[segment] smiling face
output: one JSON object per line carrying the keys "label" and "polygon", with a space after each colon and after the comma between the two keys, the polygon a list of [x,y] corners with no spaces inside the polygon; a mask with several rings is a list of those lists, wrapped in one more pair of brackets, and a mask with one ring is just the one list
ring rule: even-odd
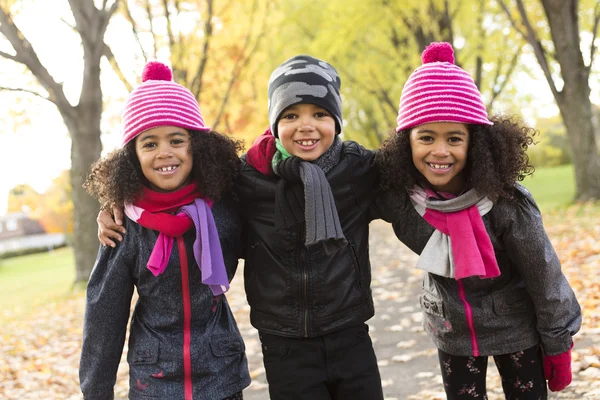
{"label": "smiling face", "polygon": [[331,114],[325,109],[313,104],[300,103],[289,107],[282,114],[277,123],[278,135],[281,143],[288,152],[307,161],[312,161],[320,157],[333,143],[336,133],[335,121]]}
{"label": "smiling face", "polygon": [[165,192],[174,191],[182,187],[190,182],[193,163],[191,151],[191,141],[189,132],[183,128],[171,126],[160,126],[145,131],[136,137],[135,147],[137,156],[143,173],[150,183],[152,189]]}
{"label": "smiling face", "polygon": [[411,129],[410,134],[410,141],[413,162],[418,171],[423,175],[436,191],[447,192],[457,195],[461,193],[465,186],[465,174],[464,169],[466,165],[469,142],[470,137],[467,125],[459,123],[440,122],[424,124]]}

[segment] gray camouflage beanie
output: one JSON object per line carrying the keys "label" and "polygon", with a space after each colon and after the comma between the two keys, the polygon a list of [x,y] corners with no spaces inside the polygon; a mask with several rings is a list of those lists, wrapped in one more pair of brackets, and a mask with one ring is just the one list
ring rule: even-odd
{"label": "gray camouflage beanie", "polygon": [[335,121],[337,134],[341,132],[342,122],[342,106],[340,92],[341,80],[335,68],[326,62],[307,55],[299,55],[291,58],[283,63],[273,71],[269,80],[268,92],[269,98],[268,111],[271,130],[274,136],[278,138],[277,123],[283,112],[290,106],[301,103],[313,104],[322,107],[331,113]]}

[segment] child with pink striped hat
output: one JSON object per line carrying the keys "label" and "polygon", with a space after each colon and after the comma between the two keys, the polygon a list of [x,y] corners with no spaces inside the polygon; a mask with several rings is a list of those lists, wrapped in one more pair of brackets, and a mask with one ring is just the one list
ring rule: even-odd
{"label": "child with pink striped hat", "polygon": [[[422,216],[423,226],[411,247],[421,253],[417,266],[425,272],[420,304],[424,315],[424,328],[437,347],[447,399],[486,398],[486,370],[489,356],[493,356],[501,376],[506,399],[547,399],[547,386],[553,391],[561,391],[571,382],[571,361],[572,337],[581,327],[581,311],[572,289],[562,272],[560,262],[544,230],[539,209],[529,191],[517,182],[534,171],[526,153],[535,131],[517,118],[498,115],[489,118],[479,91],[470,75],[454,63],[453,49],[449,43],[432,43],[422,54],[423,64],[412,73],[404,86],[399,109],[396,132],[383,145],[378,155],[383,188],[396,195],[398,203],[407,204]],[[407,192],[411,203],[405,201]]]}
{"label": "child with pink striped hat", "polygon": [[172,81],[172,72],[165,64],[150,61],[145,67],[141,84],[129,95],[122,116],[122,147],[96,162],[84,186],[107,207],[124,207],[127,235],[113,247],[101,246],[87,286],[87,297],[80,367],[80,385],[85,399],[113,399],[115,380],[125,340],[134,288],[138,295],[130,325],[127,359],[129,366],[129,399],[192,399],[201,400],[242,399],[242,390],[250,384],[244,343],[224,293],[228,290],[241,250],[241,225],[237,210],[225,199],[237,176],[240,162],[237,155],[241,144],[206,127],[196,99],[188,89]]}

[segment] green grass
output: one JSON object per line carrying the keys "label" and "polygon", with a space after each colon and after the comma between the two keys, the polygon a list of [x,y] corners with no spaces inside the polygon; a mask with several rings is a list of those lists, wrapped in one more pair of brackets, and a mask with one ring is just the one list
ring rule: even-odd
{"label": "green grass", "polygon": [[68,247],[48,252],[0,260],[0,310],[0,323],[5,319],[19,318],[28,314],[37,307],[49,301],[66,296],[71,293],[75,277],[74,258],[72,248]]}
{"label": "green grass", "polygon": [[567,206],[572,203],[575,193],[575,179],[572,164],[554,167],[536,168],[535,173],[523,181],[523,185],[531,191],[542,212],[549,211]]}

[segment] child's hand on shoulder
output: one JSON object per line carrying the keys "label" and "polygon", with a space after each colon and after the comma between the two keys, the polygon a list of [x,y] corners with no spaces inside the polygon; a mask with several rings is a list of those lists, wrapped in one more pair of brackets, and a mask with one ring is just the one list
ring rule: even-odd
{"label": "child's hand on shoulder", "polygon": [[115,248],[116,246],[115,240],[121,242],[123,239],[122,235],[127,232],[123,226],[123,212],[122,208],[114,207],[113,206],[112,211],[114,215],[114,220],[110,213],[105,210],[101,210],[97,216],[98,230],[98,238],[101,244],[105,246],[109,246]]}

